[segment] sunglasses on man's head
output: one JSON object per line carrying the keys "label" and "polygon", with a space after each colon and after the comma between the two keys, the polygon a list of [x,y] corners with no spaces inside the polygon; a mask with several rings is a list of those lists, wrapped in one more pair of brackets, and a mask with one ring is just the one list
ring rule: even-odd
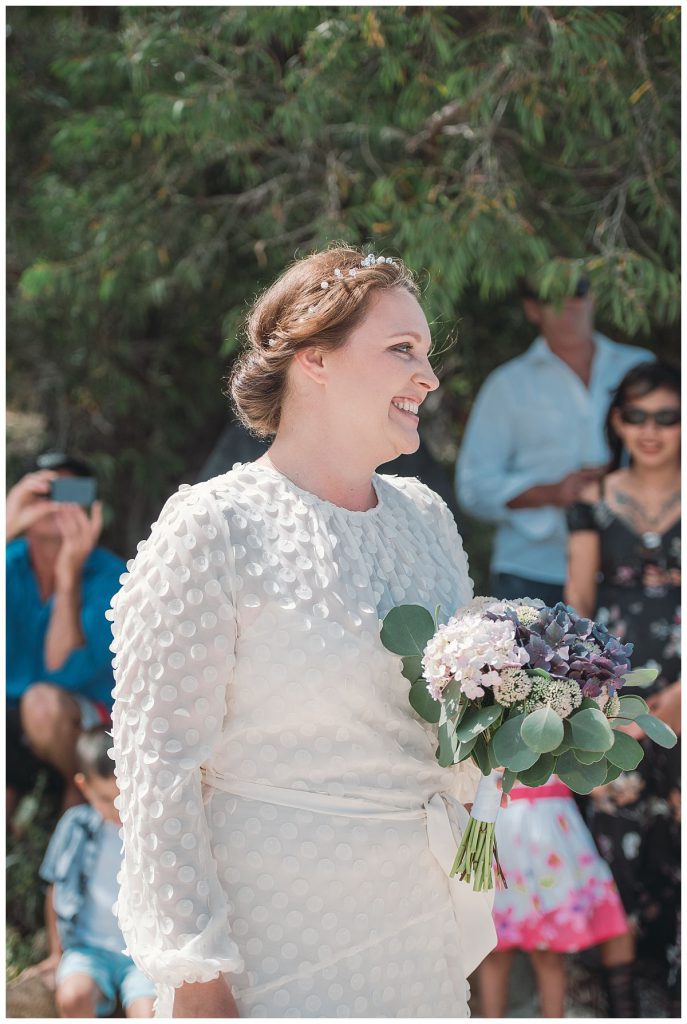
{"label": "sunglasses on man's head", "polygon": [[648,421],[652,421],[656,426],[663,427],[671,427],[680,424],[681,420],[681,410],[678,408],[670,408],[659,410],[653,413],[644,410],[637,407],[627,406],[620,410],[621,420],[628,425],[644,425]]}
{"label": "sunglasses on man's head", "polygon": [[[585,297],[589,294],[591,287],[589,280],[585,277],[581,277],[578,282],[572,297],[577,298],[581,298]],[[534,289],[527,285],[522,288],[522,294],[523,298],[530,298],[543,305],[549,304],[550,300],[541,299]]]}

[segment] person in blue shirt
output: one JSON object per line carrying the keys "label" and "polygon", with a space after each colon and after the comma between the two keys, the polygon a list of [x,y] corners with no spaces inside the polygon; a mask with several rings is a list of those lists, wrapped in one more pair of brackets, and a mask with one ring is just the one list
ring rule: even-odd
{"label": "person in blue shirt", "polygon": [[6,505],[6,577],[7,817],[9,821],[21,795],[33,788],[39,768],[49,766],[50,787],[63,791],[63,808],[82,801],[73,781],[75,743],[81,730],[110,720],[113,681],[110,624],[104,616],[125,569],[122,559],[96,544],[102,528],[102,507],[95,501],[89,511],[77,505],[51,501],[49,483],[59,475],[92,476],[87,464],[60,453],[49,453],[37,459],[33,471],[25,475],[8,493]]}
{"label": "person in blue shirt", "polygon": [[44,906],[50,953],[45,960],[24,972],[23,978],[41,977],[48,988],[54,990],[58,1012],[61,1017],[78,1018],[112,1015],[118,997],[128,1017],[149,1018],[153,1016],[155,986],[124,952],[125,942],[113,910],[118,894],[117,876],[122,862],[121,821],[116,805],[118,790],[113,761],[107,756],[112,742],[103,726],[81,733],[76,746],[77,773],[74,781],[88,803],[70,808],[59,821],[40,868],[40,878],[49,885]]}
{"label": "person in blue shirt", "polygon": [[496,526],[491,565],[491,593],[498,598],[538,597],[551,606],[562,599],[567,567],[567,531],[565,509],[577,500],[583,488],[601,475],[609,457],[603,426],[612,392],[629,368],[654,356],[647,349],[615,343],[593,328],[594,302],[587,279],[580,279],[575,294],[558,306],[542,302],[530,288],[524,288],[523,301],[525,317],[542,332],[526,352],[496,368],[487,378],[476,399],[467,424],[456,467],[455,484],[457,498],[464,511]]}

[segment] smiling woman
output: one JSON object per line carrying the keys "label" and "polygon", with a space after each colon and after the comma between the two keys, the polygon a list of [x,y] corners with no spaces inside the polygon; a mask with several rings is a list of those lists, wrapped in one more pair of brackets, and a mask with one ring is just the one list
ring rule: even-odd
{"label": "smiling woman", "polygon": [[401,263],[339,246],[296,263],[259,299],[247,322],[248,344],[229,385],[237,410],[248,427],[274,439],[266,457],[170,497],[115,601],[116,698],[113,725],[125,853],[118,913],[133,958],[159,983],[159,1016],[346,1017],[468,1016],[468,976],[496,941],[488,898],[448,875],[479,774],[465,764],[442,770],[435,760],[436,730],[411,709],[401,660],[382,647],[379,621],[398,603],[416,603],[447,618],[473,594],[466,560],[452,515],[442,500],[417,480],[379,475],[375,467],[418,446],[418,410],[438,381],[429,364],[430,332],[411,276]]}

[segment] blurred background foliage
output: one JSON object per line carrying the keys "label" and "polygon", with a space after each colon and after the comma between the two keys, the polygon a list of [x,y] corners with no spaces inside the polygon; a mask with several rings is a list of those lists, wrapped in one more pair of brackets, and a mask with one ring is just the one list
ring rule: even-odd
{"label": "blurred background foliage", "polygon": [[[170,490],[194,477],[230,416],[220,383],[239,345],[240,323],[252,299],[291,259],[339,238],[400,256],[422,276],[427,312],[440,345],[456,341],[439,359],[444,386],[427,405],[426,437],[435,454],[451,466],[475,391],[490,369],[526,348],[533,336],[517,302],[517,280],[525,273],[535,276],[543,297],[561,298],[585,272],[597,295],[598,326],[618,340],[635,341],[677,360],[679,331],[679,218],[680,9],[668,7],[201,7],[9,7],[7,13],[8,355],[10,483],[28,446],[24,427],[42,423],[41,445],[75,448],[95,461],[112,518],[105,541],[128,558]],[[477,538],[477,562],[486,558]]]}

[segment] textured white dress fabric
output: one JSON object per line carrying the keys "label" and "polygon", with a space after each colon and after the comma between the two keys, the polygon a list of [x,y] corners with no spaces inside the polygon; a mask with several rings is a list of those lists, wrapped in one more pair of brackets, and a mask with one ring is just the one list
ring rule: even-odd
{"label": "textured white dress fabric", "polygon": [[184,486],[168,500],[112,601],[116,683],[113,737],[125,851],[117,909],[129,951],[158,987],[157,1016],[171,1016],[173,987],[227,973],[242,1017],[469,1017],[467,976],[496,943],[489,898],[446,876],[480,775],[471,765],[442,770],[435,761],[436,731],[412,712],[400,661],[380,644],[380,621],[395,604],[418,603],[445,619],[473,595],[467,562],[452,516],[442,499],[416,480],[374,475],[378,505],[367,512],[347,511],[299,488],[267,463],[251,463],[195,487]]}

